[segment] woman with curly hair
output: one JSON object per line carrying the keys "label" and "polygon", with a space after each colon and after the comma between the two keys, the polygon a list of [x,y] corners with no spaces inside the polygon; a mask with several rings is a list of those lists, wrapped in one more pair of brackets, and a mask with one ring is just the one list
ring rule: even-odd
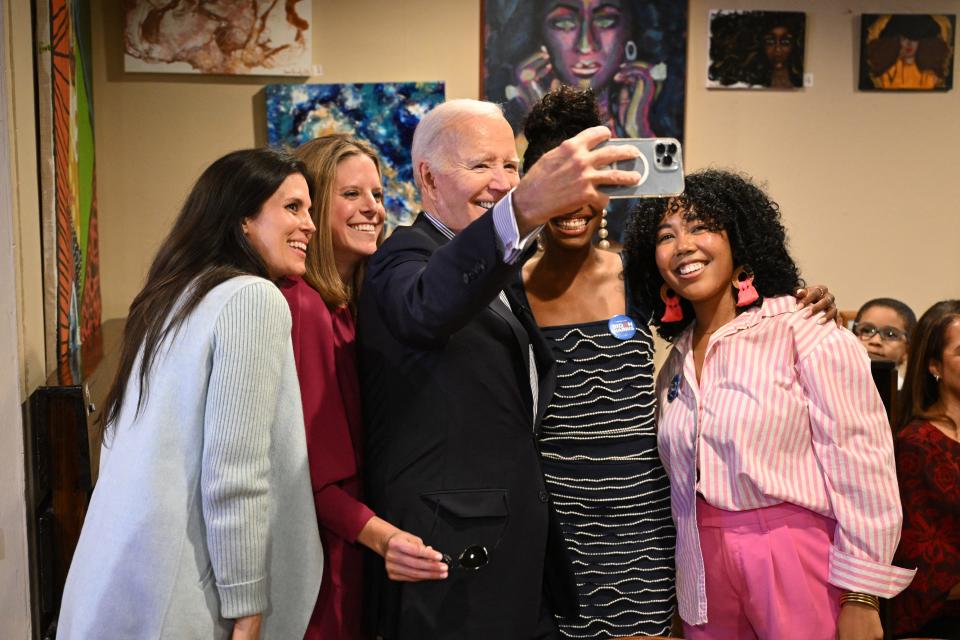
{"label": "woman with curly hair", "polygon": [[876,39],[867,44],[867,62],[871,79],[878,89],[930,89],[942,87],[948,71],[947,65],[951,58],[949,45],[942,39],[940,26],[932,16],[923,14],[901,14],[891,16]]}
{"label": "woman with curly hair", "polygon": [[[598,249],[592,241],[604,224],[604,213],[586,206],[548,221],[540,235],[542,250],[526,263],[522,273],[527,300],[557,363],[557,386],[543,420],[540,446],[546,483],[557,512],[576,575],[581,618],[556,620],[562,637],[615,637],[639,635],[665,635],[670,632],[675,606],[673,554],[675,535],[669,508],[669,484],[655,447],[653,343],[646,305],[629,305],[624,285],[622,259],[615,253]],[[526,121],[524,131],[529,144],[523,158],[527,170],[545,153],[567,138],[600,123],[594,92],[560,87],[535,104]]]}
{"label": "woman with curly hair", "polygon": [[763,11],[723,11],[712,17],[710,24],[710,65],[708,69],[708,79],[723,86],[767,87],[781,89],[799,88],[803,86],[805,15],[799,12]]}
{"label": "woman with curly hair", "polygon": [[853,335],[832,323],[806,321],[791,293],[802,283],[788,250],[778,206],[747,179],[724,171],[704,171],[687,176],[685,193],[669,200],[646,201],[639,205],[627,245],[628,280],[642,298],[654,301],[653,324],[674,346],[658,376],[658,447],[671,484],[672,511],[677,531],[677,598],[686,638],[862,639],[882,637],[877,597],[893,597],[909,584],[914,572],[890,565],[900,532],[901,516],[889,424],[871,376],[868,358]]}
{"label": "woman with curly hair", "polygon": [[930,637],[960,639],[960,300],[945,300],[934,305],[922,316],[912,335],[901,406],[900,429],[896,437],[897,470],[904,509],[903,537],[894,559],[899,566],[918,567],[917,576],[908,588],[892,601],[894,630],[898,637]]}
{"label": "woman with curly hair", "polygon": [[[597,247],[592,239],[604,229],[604,212],[586,206],[548,221],[540,235],[541,251],[526,262],[522,273],[525,296],[556,361],[557,387],[544,417],[540,444],[547,487],[557,511],[576,573],[580,607],[579,619],[557,619],[563,637],[613,637],[670,633],[675,606],[673,557],[675,534],[670,515],[668,481],[656,451],[653,352],[649,303],[626,291],[622,257]],[[523,159],[526,171],[544,154],[581,130],[601,124],[594,92],[563,86],[545,95],[530,111],[523,130],[529,143]],[[824,307],[833,299],[822,288],[806,302],[822,297]]]}

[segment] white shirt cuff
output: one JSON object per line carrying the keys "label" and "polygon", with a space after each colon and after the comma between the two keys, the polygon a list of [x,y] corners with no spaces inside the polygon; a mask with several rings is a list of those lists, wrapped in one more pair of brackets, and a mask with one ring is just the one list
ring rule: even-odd
{"label": "white shirt cuff", "polygon": [[494,207],[492,213],[498,244],[502,252],[504,263],[513,265],[525,251],[529,245],[539,234],[543,225],[537,227],[521,239],[512,206],[512,190],[508,195],[502,198]]}

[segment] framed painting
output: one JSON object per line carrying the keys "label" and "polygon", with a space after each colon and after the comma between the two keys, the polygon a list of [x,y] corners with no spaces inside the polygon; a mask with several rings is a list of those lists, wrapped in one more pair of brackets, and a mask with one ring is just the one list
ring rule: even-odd
{"label": "framed painting", "polygon": [[617,137],[683,136],[686,59],[687,2],[674,0],[610,0],[599,4],[590,0],[536,0],[520,2],[513,0],[483,0],[483,76],[481,92],[485,99],[503,104],[508,119],[519,136],[523,119],[533,103],[553,87],[562,84],[593,89],[597,95],[602,117]]}
{"label": "framed painting", "polygon": [[706,87],[711,88],[742,89],[795,89],[804,87],[804,67],[805,14],[800,12],[774,11],[744,11],[712,10],[709,17],[709,58]]}
{"label": "framed painting", "polygon": [[[483,0],[482,75],[481,95],[487,100],[502,104],[506,118],[514,129],[521,157],[526,146],[522,133],[523,121],[532,106],[544,93],[561,84],[591,89],[596,93],[601,116],[616,137],[672,137],[683,140],[684,130],[687,25],[688,9],[686,0],[544,0]],[[608,230],[612,241],[621,241],[629,202],[620,199],[608,206]]]}
{"label": "framed painting", "polygon": [[47,373],[56,370],[61,384],[76,384],[80,377],[81,345],[98,331],[101,322],[102,306],[100,289],[98,235],[89,10],[88,3],[77,0],[41,0],[35,3],[36,14],[38,122],[45,331]]}
{"label": "framed painting", "polygon": [[867,91],[947,91],[952,88],[954,47],[956,15],[910,14],[865,14],[861,16],[860,43],[859,89]]}
{"label": "framed painting", "polygon": [[124,69],[129,72],[177,73],[245,75],[309,75],[311,67],[311,36],[312,0],[294,0],[263,2],[255,0],[232,0],[228,2],[198,2],[194,0],[124,0]]}
{"label": "framed painting", "polygon": [[410,152],[414,130],[424,114],[444,100],[444,84],[439,82],[409,82],[403,83],[335,84],[274,84],[265,86],[268,144],[293,148],[324,133],[345,132],[372,143],[381,158],[388,229],[411,223],[420,209],[417,191],[414,183]]}

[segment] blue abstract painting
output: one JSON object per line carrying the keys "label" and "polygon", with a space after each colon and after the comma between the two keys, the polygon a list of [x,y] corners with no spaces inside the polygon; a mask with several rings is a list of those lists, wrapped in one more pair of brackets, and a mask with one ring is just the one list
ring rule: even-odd
{"label": "blue abstract painting", "polygon": [[378,150],[382,165],[388,228],[411,223],[419,208],[419,200],[414,183],[410,151],[414,131],[422,116],[444,100],[444,83],[409,82],[403,83],[328,84],[272,84],[265,87],[268,137],[269,145],[293,148],[315,137],[334,132],[346,132],[369,142]]}

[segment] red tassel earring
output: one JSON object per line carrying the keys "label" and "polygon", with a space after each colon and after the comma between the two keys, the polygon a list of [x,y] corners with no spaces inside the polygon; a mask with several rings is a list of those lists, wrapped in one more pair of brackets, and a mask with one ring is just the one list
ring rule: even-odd
{"label": "red tassel earring", "polygon": [[759,295],[753,284],[754,278],[754,274],[751,268],[747,265],[743,265],[735,270],[732,280],[732,285],[737,291],[736,307],[745,307],[751,305],[759,299]]}
{"label": "red tassel earring", "polygon": [[665,282],[661,288],[660,292],[661,300],[665,303],[666,307],[663,315],[661,321],[667,323],[678,322],[683,319],[683,312],[679,302],[680,298]]}

